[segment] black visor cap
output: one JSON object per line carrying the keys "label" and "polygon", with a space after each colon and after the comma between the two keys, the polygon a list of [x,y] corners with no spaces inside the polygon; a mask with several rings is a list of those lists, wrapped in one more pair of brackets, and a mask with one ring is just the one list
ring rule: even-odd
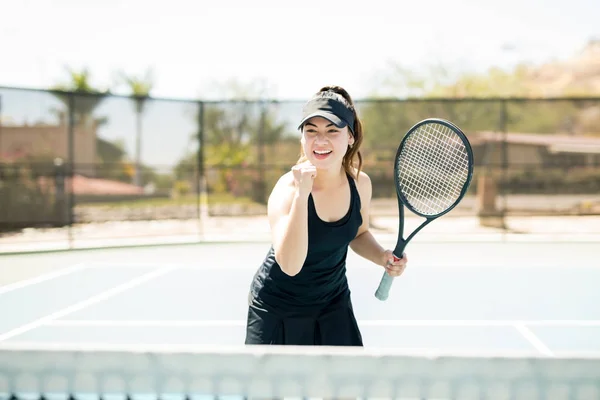
{"label": "black visor cap", "polygon": [[316,98],[308,102],[303,109],[303,116],[298,128],[299,130],[310,118],[317,117],[322,117],[332,122],[336,127],[341,128],[348,126],[349,130],[354,134],[354,113],[341,102],[337,100],[329,98]]}

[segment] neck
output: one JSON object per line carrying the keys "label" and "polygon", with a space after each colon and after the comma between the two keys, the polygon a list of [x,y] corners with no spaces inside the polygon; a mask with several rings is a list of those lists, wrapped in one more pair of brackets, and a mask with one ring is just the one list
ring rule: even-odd
{"label": "neck", "polygon": [[317,169],[317,175],[314,181],[313,186],[314,189],[318,190],[338,185],[345,179],[345,171],[343,167],[338,170],[336,169],[327,169],[325,170],[321,169]]}

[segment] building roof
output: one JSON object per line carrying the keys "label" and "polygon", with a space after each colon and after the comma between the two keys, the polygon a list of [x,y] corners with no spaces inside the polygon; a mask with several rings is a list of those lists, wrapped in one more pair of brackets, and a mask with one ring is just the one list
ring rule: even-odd
{"label": "building roof", "polygon": [[537,134],[510,132],[505,134],[501,132],[485,131],[480,131],[468,136],[470,141],[473,145],[479,145],[488,142],[501,142],[506,141],[507,143],[516,144],[542,146],[547,147],[550,152],[557,153],[577,153],[600,154],[600,137],[584,136],[577,136],[553,134]]}

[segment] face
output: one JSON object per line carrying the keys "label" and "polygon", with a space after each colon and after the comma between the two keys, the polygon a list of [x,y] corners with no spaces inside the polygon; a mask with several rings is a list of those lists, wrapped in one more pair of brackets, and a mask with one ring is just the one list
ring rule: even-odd
{"label": "face", "polygon": [[341,166],[342,161],[348,149],[348,146],[354,143],[352,135],[347,126],[343,128],[339,128],[325,118],[319,117],[313,117],[303,125],[301,141],[305,155],[310,162],[318,168],[329,168]]}

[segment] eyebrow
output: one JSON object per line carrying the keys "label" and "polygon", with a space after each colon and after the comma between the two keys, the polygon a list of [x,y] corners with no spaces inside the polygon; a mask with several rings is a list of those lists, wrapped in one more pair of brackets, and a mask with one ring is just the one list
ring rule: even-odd
{"label": "eyebrow", "polygon": [[[309,125],[315,127],[315,128],[318,126],[312,123],[308,122],[306,123],[305,124],[305,125]],[[326,127],[329,127],[335,124],[331,123],[328,123],[330,124],[326,125]]]}

